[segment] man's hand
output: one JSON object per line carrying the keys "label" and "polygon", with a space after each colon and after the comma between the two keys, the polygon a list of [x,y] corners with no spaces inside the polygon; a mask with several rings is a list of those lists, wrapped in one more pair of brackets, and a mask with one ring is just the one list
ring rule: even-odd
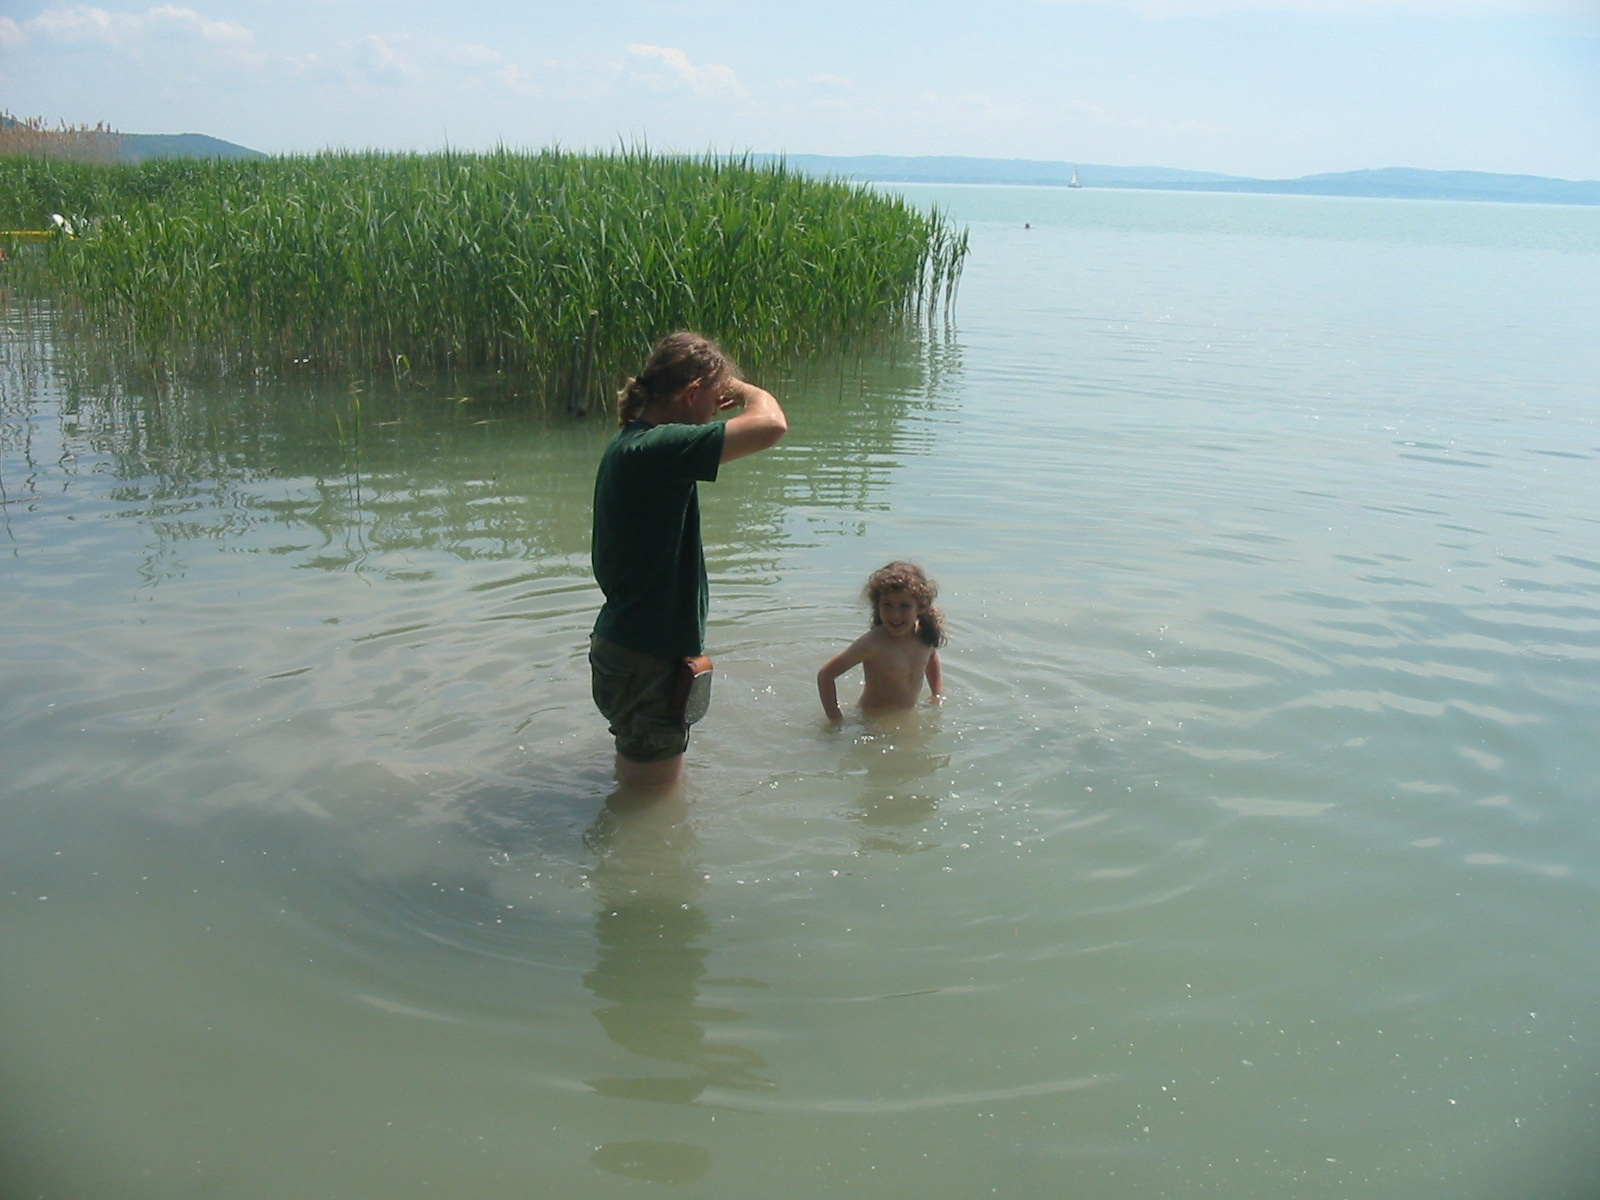
{"label": "man's hand", "polygon": [[725,422],[723,448],[720,461],[724,463],[766,450],[777,444],[787,431],[787,420],[776,399],[767,391],[736,377],[727,383],[718,403],[718,410],[737,407],[744,410]]}

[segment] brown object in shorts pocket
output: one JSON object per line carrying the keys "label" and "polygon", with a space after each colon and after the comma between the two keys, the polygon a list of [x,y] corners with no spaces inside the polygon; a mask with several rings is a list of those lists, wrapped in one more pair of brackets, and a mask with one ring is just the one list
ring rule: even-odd
{"label": "brown object in shorts pocket", "polygon": [[704,717],[709,706],[713,673],[713,661],[707,656],[691,656],[683,659],[680,665],[677,686],[674,697],[673,712],[687,725],[692,725]]}

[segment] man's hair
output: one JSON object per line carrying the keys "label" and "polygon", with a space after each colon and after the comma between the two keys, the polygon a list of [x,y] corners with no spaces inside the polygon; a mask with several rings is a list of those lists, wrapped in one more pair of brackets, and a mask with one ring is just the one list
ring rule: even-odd
{"label": "man's hair", "polygon": [[617,395],[619,424],[624,425],[637,418],[652,400],[672,398],[698,379],[727,377],[736,373],[736,367],[715,342],[696,333],[680,331],[661,339],[654,347],[644,369],[629,379]]}

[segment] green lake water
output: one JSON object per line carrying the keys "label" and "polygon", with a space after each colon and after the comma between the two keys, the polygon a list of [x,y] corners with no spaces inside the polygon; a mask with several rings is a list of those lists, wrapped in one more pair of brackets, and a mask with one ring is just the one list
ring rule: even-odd
{"label": "green lake water", "polygon": [[[588,571],[589,490],[608,424],[543,414],[513,380],[153,387],[105,370],[103,354],[13,299],[0,317],[0,1196],[82,1200],[385,1200],[683,1196],[1306,1200],[1588,1200],[1600,1183],[1600,748],[1600,209],[1004,188],[904,188],[971,227],[973,253],[953,315],[871,356],[819,361],[764,382],[786,402],[789,439],[702,488],[718,681],[681,793],[644,808],[612,793],[609,739],[589,700],[585,641],[599,600]],[[815,698],[815,669],[867,626],[857,592],[873,567],[908,556],[938,580],[950,630],[942,708],[830,732]]]}

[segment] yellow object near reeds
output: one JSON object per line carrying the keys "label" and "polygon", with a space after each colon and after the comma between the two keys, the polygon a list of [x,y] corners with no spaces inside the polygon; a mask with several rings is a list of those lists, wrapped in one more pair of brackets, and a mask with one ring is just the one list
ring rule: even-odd
{"label": "yellow object near reeds", "polygon": [[[576,341],[591,361],[625,370],[666,330],[690,327],[719,338],[737,355],[755,359],[908,319],[950,301],[967,250],[965,233],[895,197],[742,159],[674,157],[630,149],[600,154],[498,151],[489,153],[335,153],[251,161],[165,160],[125,168],[71,165],[74,185],[90,198],[82,206],[51,198],[86,235],[58,241],[48,255],[51,284],[101,322],[123,328],[170,364],[194,357],[246,367],[307,362],[332,370],[382,365],[491,366],[553,379],[573,360]],[[0,221],[21,205],[5,185],[15,160],[0,160]]]}

